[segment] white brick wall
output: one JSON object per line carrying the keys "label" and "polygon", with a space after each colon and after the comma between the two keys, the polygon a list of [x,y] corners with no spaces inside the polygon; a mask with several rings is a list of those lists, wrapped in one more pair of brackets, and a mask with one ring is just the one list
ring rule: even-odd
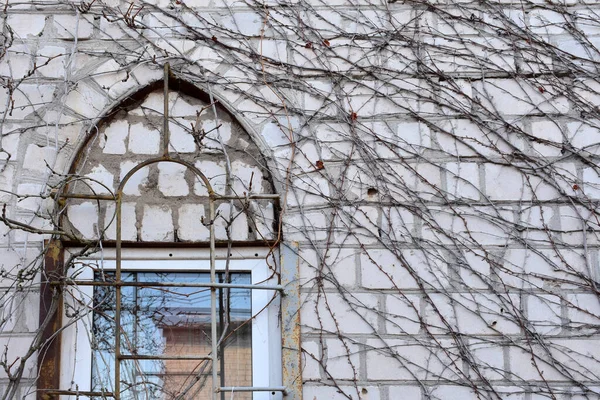
{"label": "white brick wall", "polygon": [[[251,193],[281,193],[283,213],[271,202],[217,203],[216,239],[250,241],[279,237],[272,224],[280,219],[283,243],[299,246],[304,399],[562,399],[597,398],[600,364],[597,352],[600,311],[596,287],[600,277],[598,222],[600,134],[600,85],[596,82],[600,26],[593,1],[542,2],[395,1],[267,1],[266,5],[149,1],[135,18],[140,6],[112,0],[92,5],[8,2],[0,22],[6,42],[0,41],[0,136],[0,197],[2,217],[52,231],[60,213],[62,228],[81,238],[115,240],[114,203],[78,199],[58,204],[47,196],[71,172],[77,175],[67,190],[80,193],[110,194],[134,165],[161,154],[163,98],[160,84],[141,95],[137,91],[162,78],[162,64],[169,59],[176,77],[197,86],[205,96],[181,85],[170,90],[170,149],[174,156],[199,168],[220,195]],[[123,191],[123,240],[130,242],[204,242],[208,240],[208,190],[181,164],[150,165],[134,175]],[[37,327],[37,275],[26,267],[50,235],[16,229],[0,223],[0,283],[10,289],[0,300],[0,362],[9,365],[24,353]],[[19,395],[24,396],[36,376],[35,357],[28,361]],[[10,389],[10,381],[0,367],[0,393]]]}

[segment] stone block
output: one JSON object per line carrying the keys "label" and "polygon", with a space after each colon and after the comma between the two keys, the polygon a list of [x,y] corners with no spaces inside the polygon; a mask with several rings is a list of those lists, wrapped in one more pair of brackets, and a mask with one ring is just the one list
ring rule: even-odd
{"label": "stone block", "polygon": [[485,175],[486,193],[489,198],[495,200],[523,200],[530,199],[532,195],[532,191],[530,186],[524,175],[519,169],[513,167],[497,165],[496,164],[485,164]]}
{"label": "stone block", "polygon": [[138,123],[130,125],[129,143],[128,145],[129,151],[135,154],[151,154],[155,155],[159,153],[160,142],[161,142],[160,132],[153,128],[148,128],[142,123]]}
{"label": "stone block", "polygon": [[386,340],[385,344],[375,338],[367,341],[366,345],[369,349],[366,353],[367,380],[384,380],[388,381],[397,380],[413,381],[417,379],[457,379],[456,364],[460,358],[454,341],[440,340],[434,344],[421,343],[408,340]]}
{"label": "stone block", "polygon": [[126,146],[126,142],[129,132],[129,125],[127,121],[121,120],[115,120],[105,128],[102,136],[101,134],[99,144],[102,149],[104,154],[125,154],[127,150]]}
{"label": "stone block", "polygon": [[581,294],[566,294],[566,300],[568,320],[569,327],[578,331],[579,332],[586,330],[586,328],[594,332],[597,330],[600,324],[600,305],[598,298],[595,294],[579,293]]}
{"label": "stone block", "polygon": [[83,239],[93,239],[98,237],[99,234],[98,219],[99,221],[98,208],[95,202],[87,201],[79,204],[72,204],[68,206],[67,211],[68,220],[71,224],[80,234]]}
{"label": "stone block", "polygon": [[37,36],[44,30],[46,20],[46,16],[42,14],[23,14],[9,13],[7,20],[7,23],[16,35],[17,37],[26,38],[30,35]]}
{"label": "stone block", "polygon": [[194,153],[196,150],[196,146],[194,138],[191,133],[190,129],[179,124],[171,122],[169,123],[170,141],[170,151],[174,151],[180,153]]}
{"label": "stone block", "polygon": [[598,150],[600,150],[600,130],[597,125],[600,121],[596,120],[581,122],[571,122],[566,125],[568,137],[572,145],[577,149],[584,149],[589,152],[594,154],[598,154]]}
{"label": "stone block", "polygon": [[15,171],[15,167],[12,165],[5,165],[3,170],[0,174],[0,202],[8,203],[13,196],[11,193],[14,191],[13,184],[14,186]]}
{"label": "stone block", "polygon": [[321,345],[318,343],[306,340],[302,340],[302,349],[303,353],[302,360],[302,378],[306,381],[321,380],[321,368],[320,361],[322,357]]}
{"label": "stone block", "polygon": [[84,176],[90,179],[85,181],[92,191],[96,194],[105,194],[114,193],[115,188],[114,183],[114,178],[113,174],[108,171],[101,163],[90,170],[92,171]]}
{"label": "stone block", "polygon": [[600,174],[598,173],[596,168],[588,167],[583,168],[582,175],[583,186],[584,192],[587,197],[596,199],[600,199]]}
{"label": "stone block", "polygon": [[33,171],[44,173],[50,173],[50,168],[54,167],[54,163],[58,149],[53,146],[48,146],[42,147],[31,143],[27,148],[23,163],[23,168]]}
{"label": "stone block", "polygon": [[174,228],[171,208],[167,205],[155,205],[144,205],[141,232],[141,240],[146,241],[169,242],[174,240]]}
{"label": "stone block", "polygon": [[232,240],[246,240],[248,237],[248,224],[246,214],[242,212],[234,206],[232,207],[227,203],[222,203],[216,210],[216,218],[214,223],[215,227],[215,237],[219,240],[227,240],[227,227],[229,227],[230,236]]}
{"label": "stone block", "polygon": [[78,14],[74,15],[64,14],[54,14],[54,25],[57,37],[61,39],[87,39],[91,37],[93,33],[93,20],[91,15],[84,15]]}
{"label": "stone block", "polygon": [[479,166],[475,163],[453,163],[446,163],[446,179],[447,191],[451,196],[453,198],[462,198],[476,200],[480,199]]}
{"label": "stone block", "polygon": [[421,325],[419,318],[420,306],[420,301],[419,296],[411,295],[385,295],[386,312],[383,315],[385,319],[386,330],[388,334],[401,335],[415,335],[419,332]]}
{"label": "stone block", "polygon": [[95,118],[102,114],[104,108],[108,101],[106,94],[99,89],[92,85],[92,83],[86,83],[79,81],[73,90],[70,91],[67,96],[64,104],[72,110],[81,115],[90,118]]}
{"label": "stone block", "polygon": [[326,368],[332,379],[344,379],[351,380],[359,378],[361,347],[349,340],[339,339],[329,339],[325,341],[326,359]]}
{"label": "stone block", "polygon": [[[225,163],[221,161],[202,160],[196,162],[195,165],[205,176],[208,180],[214,191],[218,194],[224,194],[227,181],[227,176]],[[208,196],[208,191],[202,181],[198,177],[194,177],[194,194],[201,196]]]}
{"label": "stone block", "polygon": [[468,346],[468,350],[472,356],[474,363],[477,367],[476,371],[474,367],[471,367],[470,376],[474,379],[478,379],[482,376],[490,380],[502,380],[504,377],[505,367],[504,350],[502,344],[500,343],[489,340],[471,340]]}
{"label": "stone block", "polygon": [[[13,107],[9,111],[6,119],[22,119],[35,112],[44,106],[48,105],[53,99],[55,87],[50,84],[29,84],[21,83],[13,94],[12,98],[14,101]],[[2,115],[4,111],[0,111],[0,115]]]}
{"label": "stone block", "polygon": [[37,211],[42,203],[42,199],[39,197],[44,191],[44,185],[35,183],[22,183],[17,186],[17,194],[21,196],[30,196],[20,199],[17,203],[17,207],[23,209],[31,211]]}
{"label": "stone block", "polygon": [[[137,241],[138,236],[137,227],[136,203],[128,202],[123,202],[121,206],[121,239],[124,241]],[[111,202],[106,207],[104,223],[104,234],[106,239],[111,240],[116,240],[116,214],[115,203]]]}
{"label": "stone block", "polygon": [[202,220],[204,216],[204,223],[208,223],[208,219],[205,215],[204,205],[199,204],[184,204],[179,209],[179,214],[177,230],[177,235],[180,240],[187,241],[208,241],[210,237],[208,227],[203,224]]}
{"label": "stone block", "polygon": [[561,314],[561,304],[560,297],[553,295],[529,295],[527,299],[527,317],[529,322],[534,328],[536,332],[542,335],[560,334],[562,329]]}
{"label": "stone block", "polygon": [[44,46],[37,51],[36,60],[37,70],[40,75],[44,77],[55,78],[60,78],[64,76],[66,68],[65,66],[67,50],[63,47],[53,46]]}
{"label": "stone block", "polygon": [[330,332],[343,332],[346,334],[371,334],[375,332],[380,332],[378,325],[378,317],[377,312],[379,309],[378,297],[374,294],[362,293],[346,293],[343,295],[336,293],[332,293],[322,294],[319,296],[315,293],[305,294],[301,313],[302,330],[306,333],[313,332],[322,330]]}
{"label": "stone block", "polygon": [[158,188],[163,195],[168,197],[179,196],[187,196],[189,193],[189,185],[185,177],[187,169],[186,166],[175,163],[163,163],[158,164],[159,175],[158,178]]}
{"label": "stone block", "polygon": [[262,191],[263,176],[262,172],[258,167],[249,165],[239,160],[232,161],[232,174],[234,178],[233,187],[233,191],[237,196],[242,196],[246,193],[261,193]]}
{"label": "stone block", "polygon": [[[14,375],[21,362],[21,358],[26,355],[26,354],[33,344],[34,337],[31,335],[23,335],[21,336],[0,336],[0,353],[5,355],[6,364],[10,367],[10,372]],[[34,353],[26,362],[22,379],[28,379],[37,378],[38,374],[37,367],[37,353]],[[0,379],[7,379],[8,377],[3,367],[0,371]]]}
{"label": "stone block", "polygon": [[[147,166],[140,169],[133,174],[129,179],[123,188],[123,192],[125,195],[136,196],[141,196],[141,190],[146,188],[148,184],[149,167]],[[140,163],[133,161],[123,161],[120,165],[120,181],[122,182],[126,175],[135,167]]]}

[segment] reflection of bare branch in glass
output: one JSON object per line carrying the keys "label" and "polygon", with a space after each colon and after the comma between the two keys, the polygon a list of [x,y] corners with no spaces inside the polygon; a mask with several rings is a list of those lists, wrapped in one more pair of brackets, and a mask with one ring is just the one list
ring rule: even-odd
{"label": "reflection of bare branch in glass", "polygon": [[[179,357],[199,357],[208,356],[211,348],[210,337],[210,290],[186,287],[152,288],[151,282],[196,283],[209,281],[209,273],[124,273],[123,280],[127,282],[148,282],[148,286],[122,287],[122,354],[131,355],[173,357],[167,360],[129,360],[121,362],[123,399],[209,399],[210,387],[207,383],[211,370],[210,361],[201,360],[175,359]],[[252,382],[251,324],[247,323],[251,318],[251,302],[250,291],[246,289],[234,289],[229,292],[229,329],[221,343],[225,360],[219,364],[223,384],[234,386],[250,386]],[[94,390],[109,390],[112,386],[114,355],[114,287],[96,287],[94,303],[93,384]],[[250,283],[249,274],[231,274],[231,281],[237,283]],[[225,317],[224,313],[219,312],[219,330],[223,326]],[[250,399],[251,394],[242,394],[237,398]],[[104,276],[110,281],[114,278],[109,274]]]}

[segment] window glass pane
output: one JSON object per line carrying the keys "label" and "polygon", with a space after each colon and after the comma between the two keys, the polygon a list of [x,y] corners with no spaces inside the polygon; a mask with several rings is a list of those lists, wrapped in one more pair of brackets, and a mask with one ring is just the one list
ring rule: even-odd
{"label": "window glass pane", "polygon": [[[173,357],[209,356],[211,350],[210,289],[194,287],[151,287],[152,282],[186,284],[210,282],[210,273],[171,273],[139,272],[122,274],[122,280],[149,286],[122,287],[121,336],[121,352],[125,355],[135,355]],[[170,359],[166,360],[127,360],[121,362],[121,386],[123,399],[208,399],[211,385],[211,361]],[[220,385],[229,386],[252,386],[251,329],[251,294],[249,289],[218,289],[217,294],[217,326],[220,339],[218,365]],[[93,335],[93,369],[92,374],[93,390],[103,390],[112,391],[114,376],[114,340],[115,330],[114,317],[115,289],[110,287],[96,287]],[[234,273],[229,276],[232,283],[250,283],[250,273]],[[97,275],[96,280],[114,280],[114,274]],[[236,393],[236,399],[251,399],[251,394]],[[224,273],[218,273],[218,280],[225,281]]]}

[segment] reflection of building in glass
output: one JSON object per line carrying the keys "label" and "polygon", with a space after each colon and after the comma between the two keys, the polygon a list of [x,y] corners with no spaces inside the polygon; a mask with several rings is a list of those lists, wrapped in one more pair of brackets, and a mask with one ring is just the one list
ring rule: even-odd
{"label": "reflection of building in glass", "polygon": [[[196,287],[152,287],[153,283],[197,284],[211,281],[209,273],[159,273],[140,272],[123,274],[123,280],[139,286],[125,286],[122,290],[122,354],[127,355],[145,356],[149,359],[121,362],[121,381],[129,382],[121,398],[128,399],[210,399],[211,366],[209,360],[189,359],[208,357],[211,351],[210,290]],[[223,339],[219,348],[219,362],[217,366],[222,386],[252,386],[251,298],[249,289],[218,289],[217,293],[218,299],[218,333]],[[94,330],[96,337],[96,346],[93,357],[93,380],[96,391],[105,390],[112,387],[114,357],[114,289],[110,287],[97,287],[95,294]],[[250,283],[250,274],[235,273],[230,275],[231,283]],[[236,399],[252,399],[251,393],[236,393]],[[104,274],[104,279],[114,280],[114,273]],[[224,273],[219,273],[218,278],[222,283],[225,279]]]}

